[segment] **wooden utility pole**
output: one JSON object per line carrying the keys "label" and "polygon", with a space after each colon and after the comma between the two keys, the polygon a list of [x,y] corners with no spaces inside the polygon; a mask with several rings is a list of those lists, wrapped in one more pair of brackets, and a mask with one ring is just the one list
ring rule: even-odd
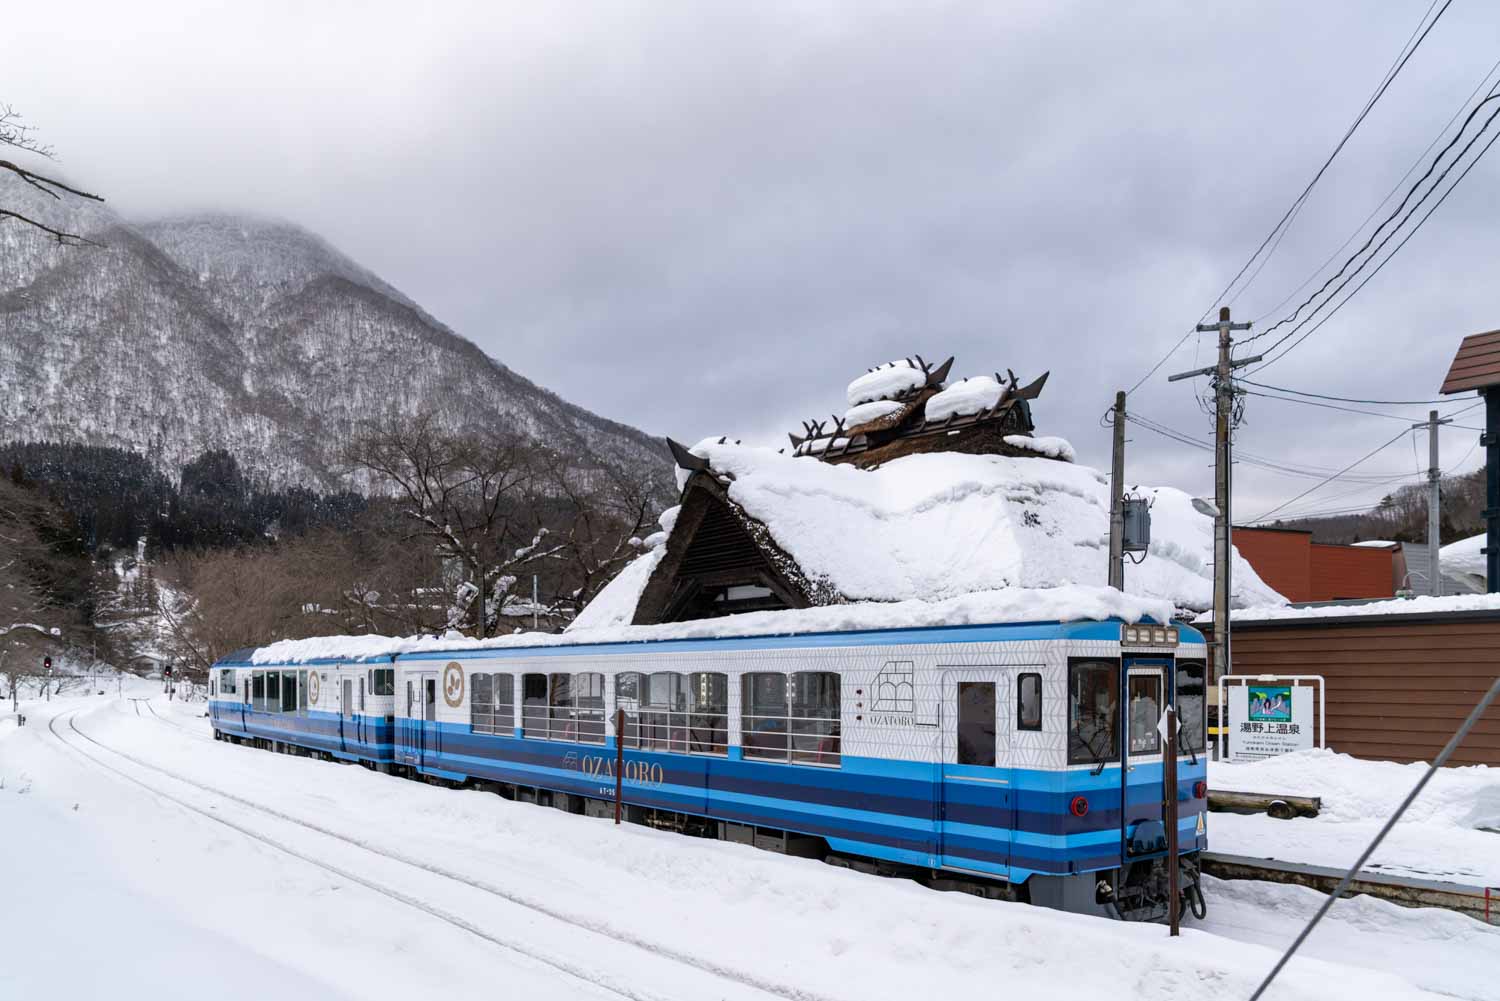
{"label": "wooden utility pole", "polygon": [[1232,541],[1232,470],[1231,418],[1235,393],[1232,371],[1261,360],[1262,355],[1236,360],[1232,358],[1233,332],[1249,330],[1251,323],[1231,323],[1229,307],[1221,307],[1217,323],[1196,325],[1199,332],[1219,332],[1217,365],[1170,376],[1169,382],[1200,376],[1212,376],[1215,395],[1215,504],[1216,508],[1214,546],[1214,682],[1230,671],[1230,617]]}
{"label": "wooden utility pole", "polygon": [[1111,480],[1108,585],[1120,591],[1124,590],[1123,550],[1124,514],[1124,460],[1126,409],[1126,392],[1117,392],[1113,412],[1113,440]]}
{"label": "wooden utility pole", "polygon": [[1429,571],[1428,594],[1440,597],[1442,577],[1440,567],[1440,530],[1441,480],[1439,438],[1439,427],[1452,421],[1447,419],[1440,419],[1437,410],[1430,410],[1427,422],[1412,425],[1413,429],[1427,429],[1429,433],[1430,466],[1428,471],[1427,540],[1429,555]]}

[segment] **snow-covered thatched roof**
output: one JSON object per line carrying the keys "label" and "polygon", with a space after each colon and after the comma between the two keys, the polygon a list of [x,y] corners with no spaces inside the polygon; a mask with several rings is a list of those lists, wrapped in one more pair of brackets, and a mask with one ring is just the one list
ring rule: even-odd
{"label": "snow-covered thatched roof", "polygon": [[[1035,457],[939,453],[909,455],[868,470],[708,438],[691,450],[709,466],[694,476],[712,476],[738,511],[765,529],[766,536],[817,589],[841,602],[943,602],[985,593],[1103,586],[1107,579],[1109,501],[1107,479],[1098,471],[1045,455],[1071,456],[1071,449],[1057,440],[1038,442]],[[1139,490],[1152,500],[1152,544],[1140,565],[1126,566],[1126,593],[1191,611],[1212,605],[1212,521],[1192,510],[1189,495],[1169,487]],[[580,631],[631,623],[644,590],[669,549],[675,516],[669,511],[651,549],[629,566],[581,613],[571,629]],[[1233,570],[1236,606],[1285,603],[1237,553]]]}

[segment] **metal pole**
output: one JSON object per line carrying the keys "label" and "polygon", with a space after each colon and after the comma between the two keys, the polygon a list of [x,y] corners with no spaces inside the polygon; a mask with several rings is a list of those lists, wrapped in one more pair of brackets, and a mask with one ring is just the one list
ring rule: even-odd
{"label": "metal pole", "polygon": [[1116,394],[1113,412],[1113,441],[1111,479],[1108,585],[1120,591],[1124,591],[1123,548],[1123,532],[1124,526],[1123,493],[1125,433],[1126,415],[1126,393],[1122,391]]}
{"label": "metal pole", "polygon": [[1440,565],[1440,532],[1439,528],[1440,502],[1439,418],[1436,409],[1429,412],[1429,437],[1430,453],[1428,511],[1428,524],[1427,528],[1430,572],[1429,595],[1440,596],[1442,592]]}
{"label": "metal pole", "polygon": [[624,728],[625,724],[625,711],[621,708],[617,708],[615,716],[616,749],[614,822],[617,826],[621,823],[622,809]]}
{"label": "metal pole", "polygon": [[538,580],[538,575],[533,573],[533,625],[534,631],[539,629],[539,620],[538,603],[539,599]]}
{"label": "metal pole", "polygon": [[1178,819],[1179,815],[1177,763],[1177,720],[1175,707],[1169,703],[1165,711],[1165,746],[1163,795],[1167,840],[1169,892],[1169,924],[1171,937],[1180,935],[1181,897],[1178,853],[1179,847]]}

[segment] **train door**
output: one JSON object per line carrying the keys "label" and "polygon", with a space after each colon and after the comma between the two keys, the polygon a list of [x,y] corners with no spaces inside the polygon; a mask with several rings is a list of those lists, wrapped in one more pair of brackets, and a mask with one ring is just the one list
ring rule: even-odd
{"label": "train door", "polygon": [[398,718],[396,726],[397,757],[403,764],[419,765],[421,741],[420,730],[420,704],[418,694],[420,682],[417,677],[405,677],[405,708],[404,715]]}
{"label": "train door", "polygon": [[345,752],[357,749],[357,735],[355,731],[355,705],[353,697],[353,680],[346,677],[341,680],[340,715],[340,733],[341,747]]}
{"label": "train door", "polygon": [[435,757],[439,752],[441,743],[437,720],[437,702],[438,680],[436,674],[423,674],[421,678],[421,758],[424,765],[435,764]]}
{"label": "train door", "polygon": [[938,865],[1002,876],[1008,874],[1014,813],[1014,797],[1011,785],[1007,699],[1008,684],[1005,669],[995,668],[942,669],[940,773],[937,808]]}
{"label": "train door", "polygon": [[1169,662],[1160,658],[1127,658],[1125,662],[1125,687],[1122,702],[1121,835],[1127,854],[1142,855],[1165,848],[1165,832],[1162,826],[1163,741],[1159,726],[1168,695]]}

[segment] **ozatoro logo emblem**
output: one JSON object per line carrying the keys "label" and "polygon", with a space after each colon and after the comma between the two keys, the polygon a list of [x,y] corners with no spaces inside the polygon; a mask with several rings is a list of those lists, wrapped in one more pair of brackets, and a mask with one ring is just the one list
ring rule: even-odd
{"label": "ozatoro logo emblem", "polygon": [[464,695],[464,674],[461,665],[457,662],[451,662],[446,665],[443,676],[444,696],[447,705],[452,708],[457,708],[461,706]]}
{"label": "ozatoro logo emblem", "polygon": [[317,704],[319,700],[320,686],[319,674],[315,670],[308,673],[308,700],[310,704]]}

